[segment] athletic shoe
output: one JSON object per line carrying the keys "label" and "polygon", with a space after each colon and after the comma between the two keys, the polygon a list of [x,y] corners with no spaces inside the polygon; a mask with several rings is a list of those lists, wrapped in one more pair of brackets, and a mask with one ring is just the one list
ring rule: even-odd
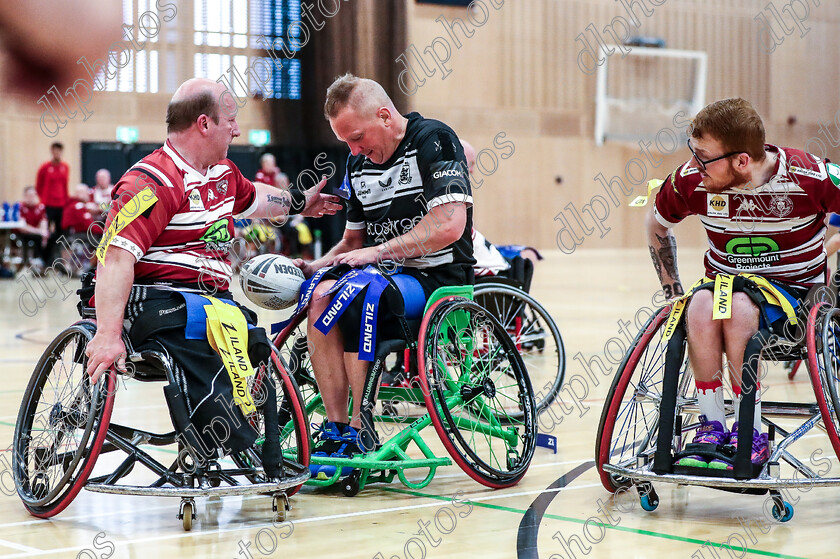
{"label": "athletic shoe", "polygon": [[[765,433],[760,433],[755,429],[753,429],[751,461],[754,465],[760,466],[769,460],[769,452],[768,435]],[[730,435],[729,444],[737,449],[738,441],[738,422],[736,422]]]}
{"label": "athletic shoe", "polygon": [[[328,456],[332,458],[351,458],[357,454],[363,454],[359,442],[359,432],[348,424],[328,422],[324,424],[331,428],[326,435],[326,441],[319,447],[316,442],[312,456]],[[324,464],[325,465],[311,465],[310,470],[316,479],[325,480],[331,479],[336,473],[336,466]],[[339,468],[339,476],[344,474],[343,468]]]}
{"label": "athletic shoe", "polygon": [[[700,415],[700,425],[697,429],[692,444],[705,444],[722,445],[726,443],[730,435],[719,421],[708,421],[705,415]],[[697,455],[691,455],[682,458],[676,462],[676,465],[706,468],[711,466],[704,457]]]}
{"label": "athletic shoe", "polygon": [[[340,448],[343,443],[341,436],[342,424],[326,421],[320,426],[313,424],[312,427],[318,430],[313,437],[314,442],[311,456],[319,457],[326,457],[331,456],[334,452]],[[318,478],[320,471],[324,466],[316,464],[310,464],[310,474],[314,478]]]}

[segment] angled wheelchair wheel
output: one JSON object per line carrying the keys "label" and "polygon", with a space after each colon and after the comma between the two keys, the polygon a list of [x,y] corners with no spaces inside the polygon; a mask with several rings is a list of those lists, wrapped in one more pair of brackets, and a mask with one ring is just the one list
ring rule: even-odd
{"label": "angled wheelchair wheel", "polygon": [[283,367],[294,380],[299,389],[306,407],[307,415],[312,422],[320,424],[325,416],[325,411],[320,404],[319,393],[310,358],[310,350],[307,338],[307,321],[304,313],[297,317],[281,332],[274,338],[274,344],[278,352],[279,360]]}
{"label": "angled wheelchair wheel", "polygon": [[822,415],[822,421],[835,453],[840,459],[840,309],[828,307],[824,304],[812,308],[809,314],[806,340],[808,352],[809,372],[817,403]]}
{"label": "angled wheelchair wheel", "polygon": [[[256,370],[253,378],[248,382],[255,404],[259,408],[263,406],[268,394],[265,388],[265,382],[274,382],[281,446],[285,475],[297,475],[308,468],[311,451],[311,441],[308,428],[308,420],[302,395],[294,379],[281,362],[279,353],[276,348],[272,348],[272,358],[269,367],[261,367]],[[262,414],[254,413],[247,418],[260,435],[257,441],[258,446],[265,441],[265,426]],[[233,456],[240,467],[249,467],[249,456]],[[291,496],[299,490],[300,486],[287,490],[287,495]]]}
{"label": "angled wheelchair wheel", "polygon": [[463,298],[452,297],[439,300],[427,311],[420,329],[418,360],[420,379],[428,412],[436,431],[451,457],[468,475],[483,485],[493,488],[511,487],[523,477],[533,456],[536,439],[536,407],[530,381],[519,353],[509,335],[494,316],[477,303]]}
{"label": "angled wheelchair wheel", "polygon": [[[659,424],[659,410],[665,363],[666,345],[660,337],[670,310],[669,306],[661,309],[651,317],[637,335],[619,367],[605,401],[598,429],[595,448],[596,464],[603,486],[609,491],[614,492],[620,488],[630,486],[630,480],[605,472],[602,467],[606,464],[621,466],[635,466],[639,456],[652,456],[655,450]],[[696,404],[695,389],[684,358],[677,401],[678,413],[683,415],[683,433],[696,427]]]}
{"label": "angled wheelchair wheel", "polygon": [[[474,300],[493,315],[514,340],[515,345],[523,360],[535,392],[535,399],[538,413],[552,404],[562,386],[565,372],[565,353],[563,341],[555,322],[544,308],[529,294],[515,287],[500,283],[487,282],[475,285]],[[522,417],[520,412],[513,417]]]}
{"label": "angled wheelchair wheel", "polygon": [[95,325],[89,321],[80,321],[61,332],[48,346],[38,363],[26,389],[17,419],[13,442],[13,471],[17,491],[27,510],[36,517],[47,518],[58,514],[70,504],[87,481],[103,445],[113,407],[115,387],[115,375],[111,373],[104,374],[96,385],[92,385],[86,371],[87,361],[85,350],[95,332]]}

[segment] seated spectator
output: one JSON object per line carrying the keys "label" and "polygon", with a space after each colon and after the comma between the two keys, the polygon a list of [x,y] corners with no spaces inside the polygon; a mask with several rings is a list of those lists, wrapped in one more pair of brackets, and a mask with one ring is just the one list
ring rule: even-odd
{"label": "seated spectator", "polygon": [[99,207],[99,213],[102,217],[101,222],[106,216],[112,200],[111,194],[114,185],[111,182],[111,172],[104,168],[97,171],[95,178],[95,184],[93,188],[93,202]]}
{"label": "seated spectator", "polygon": [[69,233],[78,234],[87,234],[89,230],[93,235],[102,235],[102,230],[101,223],[97,223],[95,218],[99,216],[100,210],[98,205],[92,201],[92,196],[91,189],[86,183],[80,183],[75,187],[73,196],[67,203],[64,208],[62,218],[62,229]]}
{"label": "seated spectator", "polygon": [[[23,192],[23,199],[20,206],[20,219],[26,223],[15,231],[16,235],[22,241],[23,251],[23,262],[25,266],[28,262],[38,271],[43,269],[46,256],[46,246],[49,236],[48,222],[45,207],[41,202],[34,186],[27,186]],[[29,262],[31,247],[33,251],[33,260]]]}
{"label": "seated spectator", "polygon": [[280,171],[277,167],[274,155],[267,153],[260,157],[260,167],[255,176],[255,182],[259,182],[273,186],[275,186],[277,175]]}
{"label": "seated spectator", "polygon": [[100,214],[99,207],[92,200],[91,188],[87,184],[81,183],[74,188],[73,196],[64,207],[62,218],[62,228],[66,234],[65,242],[59,241],[63,248],[73,253],[64,255],[64,262],[76,264],[76,269],[68,271],[82,274],[95,266],[96,260],[94,250],[103,232],[103,223],[97,220]]}

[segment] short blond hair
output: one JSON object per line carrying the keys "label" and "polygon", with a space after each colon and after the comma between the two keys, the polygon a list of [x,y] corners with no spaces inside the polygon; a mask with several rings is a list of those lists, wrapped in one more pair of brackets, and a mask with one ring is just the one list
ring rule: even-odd
{"label": "short blond hair", "polygon": [[393,102],[380,84],[373,80],[358,77],[351,73],[347,73],[334,80],[327,90],[324,108],[324,115],[327,120],[335,118],[345,107],[350,106],[359,114],[363,114],[374,111],[380,107],[384,106],[394,110]]}

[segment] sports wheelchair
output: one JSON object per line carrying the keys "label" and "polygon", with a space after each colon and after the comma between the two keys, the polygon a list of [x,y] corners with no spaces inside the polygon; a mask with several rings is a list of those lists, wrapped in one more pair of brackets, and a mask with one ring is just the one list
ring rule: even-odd
{"label": "sports wheelchair", "polygon": [[[494,315],[472,300],[472,286],[440,287],[429,298],[421,321],[401,320],[401,332],[394,332],[395,339],[379,340],[362,396],[362,431],[373,432],[375,422],[380,425],[380,432],[393,432],[392,424],[406,425],[382,444],[364,454],[349,458],[311,457],[312,464],[336,466],[334,474],[327,479],[309,479],[307,485],[326,486],[340,483],[345,496],[354,496],[370,482],[391,483],[396,476],[408,488],[419,489],[428,485],[439,467],[452,464],[449,458],[436,456],[420,435],[421,430],[432,424],[450,457],[473,479],[490,488],[511,487],[526,474],[535,450],[537,412],[530,380],[515,344]],[[284,369],[292,375],[303,390],[307,414],[314,418],[324,417],[325,413],[309,359],[305,313],[300,313],[274,338]],[[387,359],[395,352],[404,354],[405,363],[417,363],[419,385],[401,386],[378,386]],[[406,474],[406,469],[423,468],[428,472],[422,480],[411,481]],[[377,389],[379,399],[391,404],[376,410]],[[427,412],[418,414],[408,411],[412,406],[425,408]],[[290,448],[288,459],[297,460],[295,449]]]}
{"label": "sports wheelchair", "polygon": [[559,329],[550,314],[529,294],[533,272],[533,261],[517,255],[509,259],[511,268],[503,274],[476,277],[474,296],[475,301],[490,312],[502,325],[512,338],[524,362],[535,391],[535,397],[538,414],[553,403],[562,387],[565,373],[565,348]]}
{"label": "sports wheelchair", "polygon": [[[821,427],[826,433],[836,454],[840,457],[840,310],[833,305],[834,296],[823,287],[815,296],[813,291],[800,315],[798,332],[790,339],[779,338],[763,328],[747,344],[742,375],[742,399],[740,411],[739,440],[752,440],[758,359],[784,363],[801,359],[806,361],[816,401],[803,403],[762,401],[762,421],[768,427],[770,458],[759,470],[750,461],[750,445],[740,445],[737,453],[728,446],[734,465],[734,470],[710,470],[702,475],[674,463],[679,457],[691,453],[684,444],[691,441],[699,423],[699,409],[695,386],[686,354],[686,335],[681,322],[668,342],[662,342],[672,305],[660,308],[639,332],[620,365],[607,396],[600,420],[595,448],[597,468],[603,485],[609,492],[623,492],[635,486],[643,508],[651,512],[660,502],[652,483],[666,483],[701,486],[745,494],[763,495],[769,493],[772,501],[772,517],[784,523],[793,517],[793,507],[784,497],[784,490],[808,486],[840,486],[840,478],[822,477],[790,452],[792,446],[815,427]],[[727,414],[733,414],[733,399],[725,399]]]}
{"label": "sports wheelchair", "polygon": [[[177,432],[157,433],[113,423],[111,419],[118,381],[128,379],[143,382],[167,382],[163,392],[180,394],[170,359],[164,352],[151,350],[135,351],[125,331],[122,336],[127,349],[126,373],[107,372],[94,386],[87,374],[86,348],[96,332],[95,309],[79,304],[81,319],[56,336],[41,357],[26,389],[17,419],[13,443],[13,471],[17,491],[26,509],[36,517],[47,518],[58,514],[68,506],[82,489],[104,493],[181,497],[178,517],[189,531],[196,516],[195,498],[259,494],[272,495],[272,507],[278,520],[284,520],[290,507],[289,499],[309,477],[308,462],[310,443],[302,397],[294,380],[280,365],[277,352],[273,351],[271,365],[258,367],[248,382],[257,411],[246,418],[261,435],[252,449],[230,455],[234,467],[224,467],[216,460],[196,461]],[[265,415],[278,412],[279,422],[286,430],[282,444],[267,442]],[[147,453],[148,446],[163,447],[178,444],[177,457],[167,466]],[[123,459],[108,460],[110,472],[93,475],[99,456],[117,452]],[[127,483],[127,478],[138,464],[146,468]],[[274,456],[279,467],[265,468],[262,462]],[[286,458],[293,453],[297,460]]]}

